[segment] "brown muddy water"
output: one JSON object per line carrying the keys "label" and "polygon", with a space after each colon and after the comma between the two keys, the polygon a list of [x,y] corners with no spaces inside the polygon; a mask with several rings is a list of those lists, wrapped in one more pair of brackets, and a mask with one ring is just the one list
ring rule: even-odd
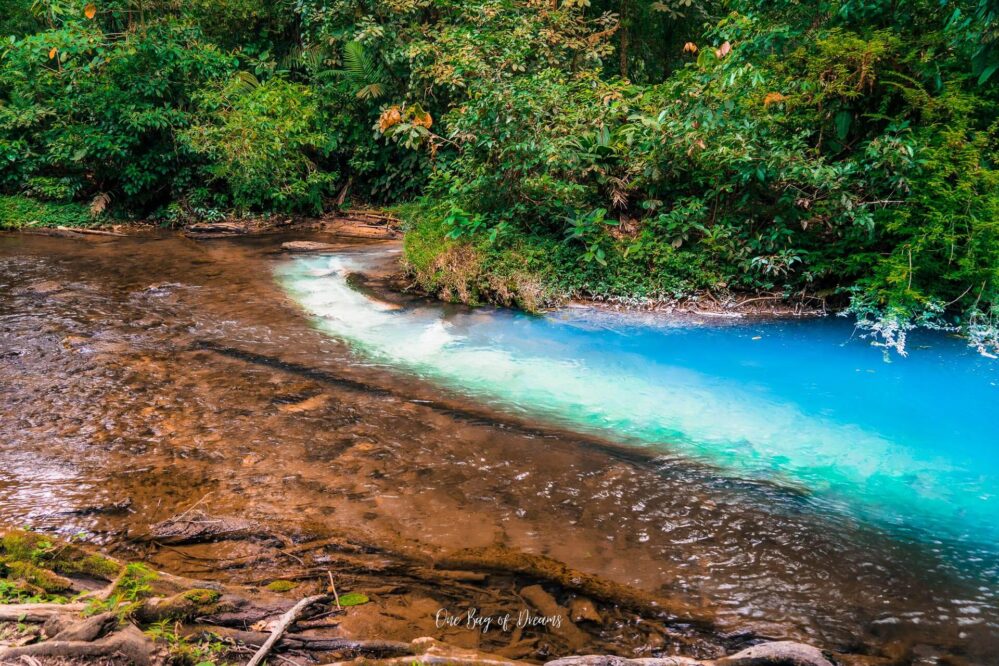
{"label": "brown muddy water", "polygon": [[[801,640],[835,652],[890,658],[892,664],[999,664],[995,617],[983,622],[980,609],[967,609],[976,590],[948,577],[930,552],[895,542],[850,521],[830,522],[802,509],[799,495],[790,489],[725,477],[712,470],[515,417],[358,357],[345,345],[320,333],[274,281],[273,268],[288,258],[277,249],[284,236],[194,242],[177,236],[82,240],[4,234],[0,246],[0,527],[26,526],[85,538],[123,557],[139,557],[173,573],[243,583],[292,578],[306,585],[333,572],[341,589],[366,592],[374,602],[346,616],[338,630],[347,635],[408,640],[427,635],[528,660],[599,651],[634,656],[667,654],[718,655],[760,638]],[[440,574],[433,568],[459,549],[481,547],[543,555],[579,570],[665,598],[681,600],[715,619],[707,628],[644,617],[607,599],[594,599],[601,622],[579,622],[583,633],[438,627],[441,608],[451,615],[517,613],[527,607],[520,590],[540,580],[523,572]],[[204,544],[152,539],[149,526],[179,514],[233,522],[241,528]],[[566,607],[580,592],[541,579],[545,589]],[[389,258],[398,248],[380,246]]]}

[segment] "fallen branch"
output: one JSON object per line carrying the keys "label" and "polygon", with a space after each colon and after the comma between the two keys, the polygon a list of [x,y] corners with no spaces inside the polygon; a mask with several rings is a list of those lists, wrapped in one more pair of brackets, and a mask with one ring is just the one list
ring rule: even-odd
{"label": "fallen branch", "polygon": [[397,237],[398,232],[390,227],[364,224],[360,224],[353,220],[354,224],[343,224],[331,227],[329,231],[335,235],[349,237],[383,239],[389,239]]}
{"label": "fallen branch", "polygon": [[86,238],[83,234],[77,232],[76,230],[37,227],[35,228],[23,228],[19,230],[22,234],[47,236],[64,238],[79,239]]}
{"label": "fallen branch", "polygon": [[277,625],[272,632],[270,636],[251,659],[246,666],[258,666],[266,657],[272,648],[278,641],[286,631],[291,624],[311,605],[327,599],[327,595],[315,595],[317,596],[307,597],[301,600],[287,612],[281,616]]}
{"label": "fallen branch", "polygon": [[344,216],[349,216],[366,217],[374,219],[383,220],[387,222],[400,223],[400,219],[394,216],[381,212],[364,209],[348,209],[342,212]]}
{"label": "fallen branch", "polygon": [[[403,656],[416,654],[411,643],[383,640],[358,640],[342,638],[327,638],[285,633],[271,649],[294,650],[305,652],[324,653],[338,652],[372,657]],[[252,647],[262,646],[271,634],[259,632],[205,626],[201,626],[186,635],[209,634]]]}
{"label": "fallen branch", "polygon": [[736,308],[741,307],[749,303],[761,301],[786,300],[783,295],[769,295],[765,296],[754,297],[739,301],[729,306]]}
{"label": "fallen branch", "polygon": [[327,571],[330,583],[330,587],[334,596],[336,606],[337,610],[342,610],[341,606],[338,593],[337,592],[333,576],[331,572]]}
{"label": "fallen branch", "polygon": [[128,235],[122,233],[103,230],[79,227],[81,228],[74,228],[62,226],[58,226],[54,229],[61,231],[81,234],[118,237],[125,237]]}
{"label": "fallen branch", "polygon": [[62,615],[80,613],[86,608],[85,604],[77,603],[69,604],[39,603],[37,604],[24,604],[0,605],[0,621],[13,622],[44,623],[54,615]]}

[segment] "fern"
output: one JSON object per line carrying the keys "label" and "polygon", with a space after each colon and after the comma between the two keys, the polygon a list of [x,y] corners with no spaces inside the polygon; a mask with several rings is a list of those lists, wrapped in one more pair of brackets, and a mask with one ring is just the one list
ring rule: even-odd
{"label": "fern", "polygon": [[260,82],[254,74],[246,71],[238,71],[234,76],[230,83],[229,89],[237,95],[241,95],[250,93],[259,88]]}
{"label": "fern", "polygon": [[317,77],[322,77],[324,73],[324,66],[331,58],[329,51],[320,44],[311,44],[306,46],[296,45],[290,48],[288,52],[280,61],[281,68],[289,71],[304,70]]}
{"label": "fern", "polygon": [[386,95],[388,78],[383,68],[369,55],[360,42],[352,41],[345,45],[343,60],[345,69],[340,72],[349,78],[356,88],[356,96],[360,99],[376,99]]}

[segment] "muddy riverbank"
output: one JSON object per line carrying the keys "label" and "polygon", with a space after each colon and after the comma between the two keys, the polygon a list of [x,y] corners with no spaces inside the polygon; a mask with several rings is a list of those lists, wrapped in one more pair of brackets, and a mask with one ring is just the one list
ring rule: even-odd
{"label": "muddy riverbank", "polygon": [[[638,656],[677,654],[708,658],[732,652],[759,638],[801,640],[835,652],[880,657],[891,663],[985,663],[999,646],[992,622],[955,622],[977,590],[952,577],[934,552],[898,543],[861,524],[828,521],[811,514],[801,489],[720,476],[710,467],[577,434],[514,412],[502,412],[356,355],[348,346],[321,334],[276,284],[272,273],[285,258],[279,243],[304,237],[275,235],[204,241],[174,236],[78,239],[0,235],[0,523],[84,536],[125,559],[141,559],[164,571],[222,582],[263,585],[279,578],[307,584],[331,570],[344,585],[372,598],[337,627],[344,636],[408,641],[428,635],[459,645],[537,662],[582,651]],[[440,610],[459,615],[473,608],[489,616],[535,608],[522,591],[537,584],[563,608],[588,601],[599,618],[578,621],[579,633],[561,634],[537,626],[518,633],[439,626]],[[194,510],[207,521],[240,520],[243,528],[205,538],[165,538],[151,527]],[[682,612],[656,617],[626,600],[631,589],[641,598],[667,600]],[[594,577],[596,583],[546,574],[537,562],[556,562]],[[316,236],[348,252],[367,252],[371,242]],[[395,270],[392,247],[385,249],[383,277]],[[442,307],[400,298],[398,307]]]}

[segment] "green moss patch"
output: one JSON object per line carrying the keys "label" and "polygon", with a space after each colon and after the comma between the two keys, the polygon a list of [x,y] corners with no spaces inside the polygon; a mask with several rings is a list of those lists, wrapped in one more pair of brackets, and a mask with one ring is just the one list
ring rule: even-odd
{"label": "green moss patch", "polygon": [[64,593],[72,591],[72,583],[67,579],[51,571],[27,562],[15,561],[7,564],[9,578],[22,581],[43,591],[50,594]]}
{"label": "green moss patch", "polygon": [[339,597],[339,604],[345,607],[362,605],[369,602],[369,598],[365,594],[354,592],[350,592]]}
{"label": "green moss patch", "polygon": [[298,584],[291,581],[279,579],[271,582],[265,588],[274,592],[286,592],[296,588]]}

